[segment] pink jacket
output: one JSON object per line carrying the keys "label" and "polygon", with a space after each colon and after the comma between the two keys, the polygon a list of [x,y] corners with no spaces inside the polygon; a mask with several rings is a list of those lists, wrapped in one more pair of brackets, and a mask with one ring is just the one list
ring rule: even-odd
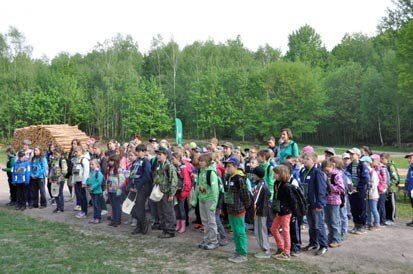
{"label": "pink jacket", "polygon": [[337,170],[339,169],[334,168],[332,171],[332,174],[328,176],[329,180],[331,180],[331,185],[330,190],[327,195],[326,203],[329,205],[340,205],[341,203],[341,199],[340,194],[344,192],[345,190],[342,176],[341,171]]}
{"label": "pink jacket", "polygon": [[386,166],[385,166],[382,164],[378,165],[380,166],[375,167],[375,169],[378,175],[379,179],[378,188],[379,194],[382,194],[386,192],[387,190],[387,175]]}
{"label": "pink jacket", "polygon": [[183,179],[183,187],[181,191],[176,194],[177,199],[181,201],[186,199],[188,197],[192,187],[192,168],[191,164],[187,161],[185,161],[184,165],[181,165],[180,169],[181,175]]}

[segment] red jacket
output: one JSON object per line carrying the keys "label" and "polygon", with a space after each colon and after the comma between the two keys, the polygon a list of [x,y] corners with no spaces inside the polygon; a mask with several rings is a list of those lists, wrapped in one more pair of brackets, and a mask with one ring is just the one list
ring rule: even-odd
{"label": "red jacket", "polygon": [[181,175],[183,179],[183,187],[181,191],[176,194],[177,199],[181,201],[186,199],[189,195],[192,187],[192,168],[191,164],[187,161],[185,161],[184,165],[181,165],[180,170]]}

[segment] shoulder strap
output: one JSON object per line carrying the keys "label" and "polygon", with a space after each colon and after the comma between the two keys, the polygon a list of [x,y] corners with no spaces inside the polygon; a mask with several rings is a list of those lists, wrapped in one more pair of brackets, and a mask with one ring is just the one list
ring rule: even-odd
{"label": "shoulder strap", "polygon": [[211,176],[212,170],[207,170],[206,173],[206,181],[208,186],[211,186]]}

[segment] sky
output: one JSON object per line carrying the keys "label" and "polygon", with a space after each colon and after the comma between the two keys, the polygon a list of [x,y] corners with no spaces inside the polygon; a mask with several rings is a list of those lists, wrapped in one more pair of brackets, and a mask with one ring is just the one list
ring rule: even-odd
{"label": "sky", "polygon": [[27,43],[33,47],[32,57],[39,58],[46,56],[51,59],[61,52],[86,54],[94,49],[98,42],[103,42],[114,37],[119,33],[123,35],[131,35],[138,44],[141,52],[146,53],[150,48],[152,38],[159,34],[167,41],[174,39],[182,48],[196,41],[214,40],[216,42],[224,42],[240,35],[245,46],[251,50],[255,50],[260,46],[267,44],[274,48],[279,48],[285,53],[288,48],[288,35],[307,23],[317,31],[328,51],[338,45],[345,34],[359,32],[372,36],[376,35],[378,22],[386,13],[386,7],[392,7],[391,0],[240,0],[145,0],[70,0],[2,0],[0,7],[0,33],[5,34],[11,25],[25,35]]}

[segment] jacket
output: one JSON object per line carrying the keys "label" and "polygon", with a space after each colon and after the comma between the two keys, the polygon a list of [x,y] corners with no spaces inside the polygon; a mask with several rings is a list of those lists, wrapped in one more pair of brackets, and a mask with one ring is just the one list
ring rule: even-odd
{"label": "jacket", "polygon": [[114,170],[109,170],[106,181],[107,185],[107,189],[108,193],[116,193],[117,197],[121,195],[125,185],[125,178],[124,173],[122,168],[119,168],[117,176],[113,171]]}
{"label": "jacket", "polygon": [[297,202],[291,188],[292,187],[294,186],[290,185],[289,186],[289,182],[285,183],[277,182],[276,183],[274,187],[277,188],[275,198],[274,196],[273,205],[273,212],[278,215],[281,216],[287,215],[291,213],[296,206]]}
{"label": "jacket", "polygon": [[388,173],[386,166],[382,164],[381,164],[375,168],[375,170],[377,173],[379,179],[378,188],[379,194],[383,194],[386,193],[388,185],[387,184],[387,171]]}
{"label": "jacket", "polygon": [[359,192],[367,190],[367,186],[370,179],[369,171],[367,167],[364,163],[360,162],[356,163],[352,163],[348,165],[347,170],[348,173],[351,174],[353,185]]}
{"label": "jacket", "polygon": [[46,157],[42,157],[34,156],[31,161],[30,163],[31,165],[31,176],[32,178],[36,178],[43,179],[47,177],[48,171],[48,165]]}
{"label": "jacket", "polygon": [[176,172],[176,168],[171,164],[169,160],[166,160],[166,161],[162,163],[158,161],[153,175],[154,177],[154,185],[159,185],[160,191],[166,195],[170,196],[174,196],[177,190],[177,181],[178,181]]}
{"label": "jacket", "polygon": [[72,165],[73,163],[72,170],[72,181],[73,183],[80,182],[84,185],[86,185],[86,180],[88,179],[90,170],[89,162],[88,158],[82,156],[81,158],[76,157],[72,159]]}
{"label": "jacket", "polygon": [[[195,206],[198,199],[202,202],[212,202],[210,210],[216,211],[219,195],[219,185],[218,176],[216,170],[215,162],[211,162],[211,165],[205,169],[201,168],[197,177],[196,184],[194,190],[194,194],[192,198],[191,204]],[[208,185],[207,180],[207,171],[211,170],[210,185]]]}
{"label": "jacket", "polygon": [[132,164],[129,177],[128,180],[128,188],[135,188],[139,190],[140,190],[145,186],[150,186],[152,182],[151,165],[150,161],[146,158],[144,157],[142,158],[136,159]]}
{"label": "jacket", "polygon": [[398,192],[398,186],[400,178],[396,167],[392,161],[387,164],[387,168],[389,172],[390,177],[390,181],[389,192],[396,193]]}
{"label": "jacket", "polygon": [[225,182],[224,187],[225,191],[224,196],[224,201],[227,207],[227,213],[230,215],[245,215],[246,207],[250,206],[250,198],[247,187],[246,182],[246,176],[241,170],[237,170],[234,174],[230,175],[229,179]]}
{"label": "jacket", "polygon": [[261,167],[265,170],[264,180],[267,184],[270,192],[270,197],[269,201],[271,201],[273,200],[274,192],[274,175],[273,168],[268,161],[259,165]]}
{"label": "jacket", "polygon": [[285,160],[286,157],[290,155],[297,157],[299,156],[299,153],[298,144],[292,140],[290,140],[288,144],[284,147],[282,143],[280,146],[279,151],[279,164],[283,164]]}
{"label": "jacket", "polygon": [[1,169],[6,172],[8,177],[10,181],[11,179],[10,183],[12,180],[12,173],[11,171],[13,166],[14,166],[16,159],[17,158],[13,155],[8,155],[8,160],[6,166],[6,168]]}
{"label": "jacket", "polygon": [[68,170],[68,165],[66,159],[64,159],[63,157],[58,159],[53,159],[50,165],[50,167],[49,178],[51,182],[60,182],[65,180],[65,176]]}
{"label": "jacket", "polygon": [[255,183],[255,185],[252,190],[254,199],[254,203],[256,212],[256,216],[260,216],[264,217],[268,216],[268,212],[269,208],[268,205],[270,196],[270,192],[268,188],[268,185],[263,180],[259,180],[261,181]]}
{"label": "jacket", "polygon": [[307,200],[309,205],[313,208],[322,208],[326,205],[327,189],[326,177],[324,173],[319,169],[315,167],[310,168],[312,169],[304,169],[301,173],[301,181],[305,190],[307,186]]}
{"label": "jacket", "polygon": [[29,185],[30,183],[30,178],[31,174],[30,163],[28,160],[17,160],[11,170],[13,178],[13,184],[22,184]]}
{"label": "jacket", "polygon": [[[413,164],[411,164],[408,170],[406,177],[406,181],[404,190],[410,192],[412,189],[413,191]],[[409,194],[410,196],[410,193]]]}
{"label": "jacket", "polygon": [[102,183],[104,179],[104,177],[101,171],[99,170],[92,170],[91,172],[90,170],[89,176],[86,182],[86,186],[90,188],[91,189],[91,193],[97,195],[102,194]]}
{"label": "jacket", "polygon": [[186,199],[189,195],[192,188],[192,168],[190,163],[186,161],[179,167],[179,170],[180,174],[183,181],[183,186],[181,190],[177,191],[176,195],[177,199],[181,201]]}
{"label": "jacket", "polygon": [[332,174],[327,176],[328,178],[328,193],[326,199],[326,203],[329,205],[341,205],[342,201],[340,195],[345,192],[344,181],[343,183],[342,172],[339,170],[334,168],[332,171]]}
{"label": "jacket", "polygon": [[370,174],[371,186],[369,190],[368,191],[368,199],[371,200],[378,200],[379,198],[379,193],[378,189],[379,181],[379,177],[377,173],[374,169],[371,169]]}

